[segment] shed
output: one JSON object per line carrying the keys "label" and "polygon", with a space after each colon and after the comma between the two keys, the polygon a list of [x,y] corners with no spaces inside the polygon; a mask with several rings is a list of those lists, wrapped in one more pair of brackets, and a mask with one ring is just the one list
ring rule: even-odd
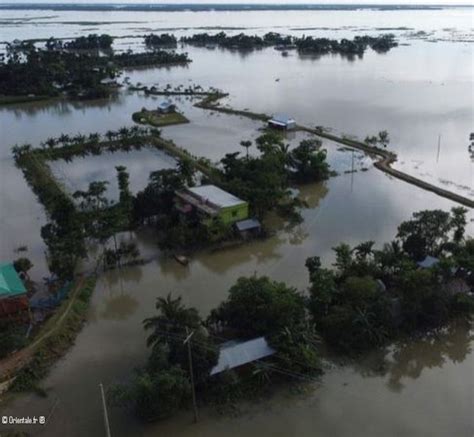
{"label": "shed", "polygon": [[272,355],[276,353],[275,349],[269,346],[265,338],[263,337],[259,337],[254,339],[242,342],[236,341],[231,341],[224,343],[220,346],[218,361],[217,365],[211,369],[210,376],[215,375],[227,370],[235,368]]}
{"label": "shed", "polygon": [[269,126],[280,129],[284,129],[286,130],[293,129],[296,127],[296,123],[294,119],[289,116],[285,114],[274,114],[272,118],[268,121]]}
{"label": "shed", "polygon": [[431,268],[439,263],[439,259],[428,255],[421,261],[416,264],[421,268],[426,269]]}
{"label": "shed", "polygon": [[261,230],[261,223],[256,219],[250,218],[252,219],[248,219],[240,221],[235,223],[236,228],[240,235],[245,238],[251,235],[252,234],[256,234],[260,232]]}
{"label": "shed", "polygon": [[157,107],[158,112],[163,113],[167,113],[174,112],[176,109],[176,107],[171,101],[167,100],[159,103]]}

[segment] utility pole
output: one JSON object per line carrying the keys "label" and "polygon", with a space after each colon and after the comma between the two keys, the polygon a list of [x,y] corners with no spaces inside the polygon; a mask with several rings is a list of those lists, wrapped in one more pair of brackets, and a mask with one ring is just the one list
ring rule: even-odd
{"label": "utility pole", "polygon": [[437,158],[437,162],[439,162],[440,151],[441,143],[441,134],[439,134],[438,139],[438,143]]}
{"label": "utility pole", "polygon": [[354,150],[352,150],[352,154],[351,171],[351,194],[353,190],[354,176]]}
{"label": "utility pole", "polygon": [[110,428],[108,414],[107,409],[106,400],[102,383],[99,384],[99,385],[101,393],[102,403],[104,418],[104,423],[106,435],[106,437],[111,437],[111,433]]}
{"label": "utility pole", "polygon": [[183,343],[183,344],[187,344],[188,348],[189,371],[190,375],[191,384],[192,392],[192,396],[194,415],[194,423],[197,423],[198,419],[198,412],[196,398],[194,380],[192,360],[191,343],[191,339],[194,333],[193,330],[190,334],[187,326],[186,331],[187,336]]}

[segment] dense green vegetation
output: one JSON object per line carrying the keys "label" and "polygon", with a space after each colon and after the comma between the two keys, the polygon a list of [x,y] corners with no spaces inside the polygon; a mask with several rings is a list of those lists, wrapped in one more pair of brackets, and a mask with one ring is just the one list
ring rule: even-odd
{"label": "dense green vegetation", "polygon": [[392,34],[387,34],[375,37],[367,36],[356,36],[353,40],[343,39],[339,41],[326,38],[314,38],[310,36],[295,40],[295,43],[299,52],[304,53],[316,54],[320,55],[334,53],[349,56],[357,55],[361,57],[368,47],[377,52],[386,52],[398,45]]}
{"label": "dense green vegetation", "polygon": [[220,173],[220,178],[225,189],[243,199],[249,201],[251,208],[257,216],[262,217],[265,213],[283,203],[287,202],[289,196],[288,189],[292,183],[304,183],[321,181],[327,179],[330,175],[329,166],[326,161],[326,150],[320,150],[321,144],[318,140],[305,140],[292,150],[285,144],[280,134],[270,131],[257,138],[256,145],[259,156],[249,156],[248,151],[252,146],[252,142],[242,142],[241,144],[247,151],[246,156],[240,156],[239,152],[228,154],[221,160],[222,169]]}
{"label": "dense green vegetation", "polygon": [[[108,395],[115,405],[131,407],[144,420],[155,420],[167,417],[180,408],[189,405],[191,393],[189,366],[184,340],[194,331],[191,343],[197,394],[199,403],[211,402],[220,405],[263,390],[278,381],[308,379],[321,372],[320,359],[321,340],[336,351],[351,355],[379,346],[397,338],[422,334],[441,327],[452,318],[469,318],[474,311],[474,240],[464,237],[466,209],[454,207],[450,213],[439,210],[417,212],[410,220],[400,224],[396,240],[376,250],[372,241],[364,242],[352,248],[344,243],[334,248],[336,254],[335,269],[324,268],[318,256],[307,258],[306,265],[309,272],[310,285],[307,296],[283,283],[273,281],[267,277],[242,277],[231,287],[227,298],[203,322],[196,309],[184,306],[180,297],[157,298],[158,315],[144,320],[144,328],[149,331],[148,344],[151,349],[146,365],[127,383],[115,386]],[[217,361],[217,348],[226,341],[252,339],[263,336],[276,352],[261,360],[211,376],[210,371]],[[417,258],[405,250],[406,242],[412,238],[421,244],[420,253],[424,251],[439,256],[439,263],[423,268],[417,265]],[[466,287],[462,290],[453,286],[461,283]]]}
{"label": "dense green vegetation", "polygon": [[108,393],[114,405],[131,407],[141,419],[148,421],[165,418],[169,416],[188,402],[191,388],[188,378],[188,370],[189,366],[187,345],[183,344],[189,333],[193,332],[191,344],[195,382],[198,390],[202,389],[209,375],[210,370],[217,362],[217,349],[213,340],[209,336],[197,311],[193,308],[188,308],[182,304],[181,298],[174,299],[169,295],[165,298],[158,298],[156,305],[158,315],[144,320],[144,328],[150,333],[146,343],[152,349],[145,366],[138,370],[129,384],[117,385]]}
{"label": "dense green vegetation", "polygon": [[[116,385],[108,392],[113,405],[132,408],[139,417],[147,421],[166,418],[180,408],[189,404],[191,388],[189,380],[189,362],[187,347],[183,342],[191,332],[191,347],[194,382],[199,401],[221,404],[232,394],[233,400],[245,382],[250,381],[253,386],[269,387],[272,382],[296,375],[320,373],[320,365],[315,349],[315,336],[306,322],[304,299],[296,290],[266,278],[240,278],[229,292],[229,298],[213,311],[207,321],[203,321],[196,310],[183,305],[180,297],[172,298],[170,294],[165,298],[157,298],[158,315],[144,320],[144,328],[151,333],[148,338],[148,345],[151,350],[145,366],[137,372],[129,383]],[[253,363],[243,373],[229,370],[220,375],[210,376],[211,369],[217,364],[218,344],[228,339],[249,339],[262,335],[267,336],[277,353],[263,363]]]}
{"label": "dense green vegetation", "polygon": [[113,39],[110,35],[105,34],[99,35],[94,34],[90,34],[87,36],[82,36],[70,41],[68,41],[63,44],[62,45],[60,40],[55,40],[54,38],[50,38],[47,42],[47,48],[51,49],[52,48],[56,49],[63,48],[73,50],[103,50],[112,49]]}
{"label": "dense green vegetation", "polygon": [[345,39],[337,40],[325,38],[314,38],[310,36],[295,37],[287,36],[272,32],[266,34],[262,37],[255,35],[246,35],[242,33],[235,35],[227,35],[224,31],[213,35],[206,33],[196,34],[189,37],[182,37],[181,39],[184,43],[201,46],[210,45],[216,45],[220,47],[245,50],[257,49],[266,47],[275,46],[282,49],[287,48],[295,48],[301,53],[322,54],[339,54],[348,56],[361,55],[366,51],[368,47],[378,52],[385,52],[398,45],[392,34],[381,35],[376,37],[367,36],[357,36],[352,40]]}
{"label": "dense green vegetation", "polygon": [[136,127],[124,128],[117,131],[108,131],[105,135],[106,141],[101,141],[100,134],[91,134],[87,137],[79,134],[73,137],[66,135],[46,140],[40,148],[34,149],[30,145],[14,146],[13,151],[16,163],[22,170],[27,181],[45,208],[49,221],[41,230],[41,234],[48,248],[48,257],[50,270],[63,279],[72,279],[78,259],[86,257],[86,243],[91,240],[103,245],[120,230],[128,229],[130,225],[132,202],[128,186],[128,175],[122,167],[117,168],[117,174],[120,191],[120,201],[111,205],[105,198],[106,183],[93,181],[86,192],[76,192],[72,199],[65,191],[52,174],[46,161],[62,159],[69,161],[77,156],[96,155],[109,151],[140,149],[150,143],[150,137],[160,135],[159,130]]}
{"label": "dense green vegetation", "polygon": [[164,33],[160,35],[152,34],[146,35],[144,38],[145,45],[149,48],[164,47],[177,47],[177,40],[175,36],[167,33]]}
{"label": "dense green vegetation", "polygon": [[[353,248],[344,243],[334,248],[336,254],[335,271],[323,268],[318,257],[309,258],[306,263],[310,277],[310,309],[314,322],[329,345],[346,352],[355,352],[379,345],[398,336],[441,326],[451,317],[471,313],[474,309],[474,298],[464,292],[473,286],[474,239],[464,239],[465,209],[459,207],[452,209],[451,213],[439,210],[423,211],[414,214],[412,219],[400,224],[396,239],[379,250],[374,249],[374,241],[363,242]],[[420,268],[417,263],[429,255],[438,257],[440,261],[430,268]]]}
{"label": "dense green vegetation", "polygon": [[26,339],[25,334],[28,326],[19,324],[17,321],[1,320],[0,323],[0,359],[4,358],[14,351],[19,349],[23,347],[26,343]]}
{"label": "dense green vegetation", "polygon": [[[228,154],[222,159],[218,167],[210,169],[207,175],[208,180],[244,200],[249,202],[252,213],[262,218],[269,210],[276,209],[295,219],[299,217],[296,212],[296,208],[301,206],[299,201],[291,197],[289,189],[291,184],[312,182],[327,179],[330,175],[325,151],[319,149],[321,144],[315,140],[305,140],[297,147],[290,151],[289,146],[284,144],[283,139],[278,133],[269,132],[260,136],[255,142],[260,156],[251,156],[249,149],[253,146],[249,140],[240,142],[246,150],[245,156],[240,156],[240,152]],[[185,249],[221,242],[235,237],[235,230],[217,221],[206,225],[196,215],[185,218],[175,209],[173,200],[175,191],[194,184],[194,175],[195,167],[191,158],[181,157],[178,169],[169,169],[153,172],[150,176],[149,185],[135,195],[133,213],[135,223],[152,223],[156,226],[161,237],[161,247],[172,249],[178,247]]]}
{"label": "dense green vegetation", "polygon": [[178,112],[160,113],[159,111],[151,110],[147,110],[146,108],[142,108],[142,110],[138,112],[132,113],[132,119],[137,123],[143,124],[147,124],[151,126],[160,127],[178,124],[188,123],[189,121],[184,115]]}
{"label": "dense green vegetation", "polygon": [[156,50],[150,53],[136,53],[128,52],[115,54],[111,48],[112,38],[107,35],[91,35],[66,42],[52,38],[48,40],[44,49],[36,47],[33,43],[12,44],[7,46],[7,52],[0,65],[0,103],[9,103],[12,97],[28,98],[66,96],[73,98],[86,99],[106,97],[113,91],[113,80],[119,76],[123,68],[180,64],[189,62],[187,55],[163,50]]}

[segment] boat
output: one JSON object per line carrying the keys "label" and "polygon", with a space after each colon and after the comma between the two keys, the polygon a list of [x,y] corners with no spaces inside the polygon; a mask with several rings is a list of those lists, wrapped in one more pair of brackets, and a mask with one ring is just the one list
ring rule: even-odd
{"label": "boat", "polygon": [[188,265],[189,261],[189,260],[186,256],[182,255],[174,254],[174,257],[176,261],[185,266]]}

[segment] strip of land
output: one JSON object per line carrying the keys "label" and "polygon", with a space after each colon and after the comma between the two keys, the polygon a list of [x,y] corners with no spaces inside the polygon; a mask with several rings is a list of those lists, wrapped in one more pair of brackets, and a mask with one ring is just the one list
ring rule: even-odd
{"label": "strip of land", "polygon": [[[427,191],[432,192],[440,196],[470,208],[474,208],[474,200],[450,191],[444,189],[425,181],[393,168],[392,165],[397,159],[397,155],[393,152],[376,147],[370,146],[362,142],[334,135],[319,129],[310,128],[299,124],[296,129],[302,131],[306,132],[364,152],[370,156],[375,156],[381,158],[373,165],[378,169],[391,176]],[[224,93],[209,93],[206,98],[194,105],[203,109],[217,111],[223,113],[244,116],[251,119],[265,121],[271,118],[270,115],[243,110],[237,110],[232,108],[220,106],[217,102],[229,94]],[[163,95],[170,94],[166,92],[156,92],[151,94]],[[182,92],[181,94],[190,94],[189,92]],[[174,95],[179,94],[178,92],[173,92]]]}
{"label": "strip of land", "polygon": [[[74,307],[80,297],[84,301],[84,296],[80,296],[87,291],[90,297],[89,290],[84,289],[88,287],[93,287],[94,280],[82,276],[77,279],[76,284],[69,297],[58,310],[54,315],[44,326],[38,334],[36,339],[27,346],[0,361],[0,394],[6,390],[14,381],[19,371],[32,361],[36,353],[45,342],[56,334],[61,335],[61,331],[62,327],[67,325],[69,317],[74,318]],[[54,353],[59,353],[56,349]]]}

